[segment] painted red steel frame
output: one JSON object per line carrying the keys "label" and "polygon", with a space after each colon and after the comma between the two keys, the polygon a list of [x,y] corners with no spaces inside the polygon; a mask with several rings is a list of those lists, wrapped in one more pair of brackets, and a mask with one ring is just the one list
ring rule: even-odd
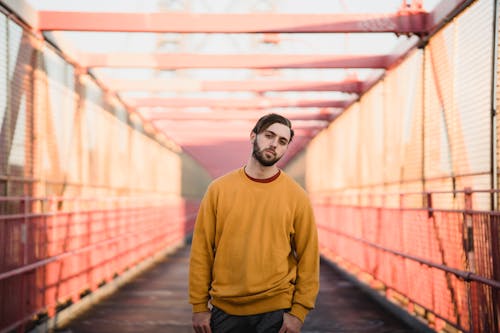
{"label": "painted red steel frame", "polygon": [[394,13],[330,14],[230,14],[161,13],[124,13],[49,11],[38,11],[35,28],[41,31],[52,31],[56,30],[69,31],[143,32],[200,33],[341,33],[392,32],[398,34],[422,34],[432,30],[456,10],[473,1],[463,0],[443,0],[429,13],[418,10],[404,10]]}
{"label": "painted red steel frame", "polygon": [[319,224],[318,229],[337,234],[343,237],[349,238],[360,243],[362,243],[374,248],[390,253],[394,254],[403,258],[409,259],[429,267],[437,268],[443,271],[453,274],[467,282],[473,281],[478,282],[490,286],[494,288],[500,288],[500,281],[489,279],[469,271],[465,271],[457,269],[452,268],[442,264],[437,263],[415,256],[406,254],[400,251],[393,250],[389,248],[379,245],[373,242],[367,241],[361,238],[352,236],[324,226]]}
{"label": "painted red steel frame", "polygon": [[[40,289],[34,294],[37,299],[3,299],[11,304],[8,309],[0,305],[1,331],[14,329],[45,309],[51,317],[55,312],[56,302],[63,301],[69,298],[78,302],[78,294],[86,287],[94,291],[102,280],[111,280],[114,274],[119,273],[126,267],[130,267],[161,250],[180,243],[185,236],[192,232],[195,216],[194,212],[197,204],[181,201],[168,202],[156,199],[144,200],[117,198],[96,199],[60,198],[0,197],[0,203],[18,204],[15,213],[1,216],[0,221],[4,245],[16,250],[23,258],[9,258],[22,264],[13,267],[6,262],[0,268],[0,287],[4,289],[8,285],[23,283],[23,291],[34,275],[38,276],[38,283],[43,283],[43,287],[30,286],[32,294],[35,287]],[[111,246],[111,257],[102,262],[99,248]],[[11,238],[17,230],[24,230],[25,240],[18,244]],[[78,264],[77,275],[73,275],[72,263],[83,255],[88,259]],[[72,211],[58,211],[57,203],[76,205]],[[46,206],[41,213],[30,212],[35,202]],[[57,286],[47,284],[54,274],[58,275]],[[85,284],[79,283],[74,291],[75,284],[70,281],[77,281],[86,280]],[[72,240],[70,247],[61,245],[61,240],[65,245],[68,239]],[[36,251],[41,248],[42,258]],[[52,296],[57,287],[56,298]],[[150,223],[136,223],[146,220]],[[60,261],[60,266],[52,267]],[[127,247],[129,252],[122,253]],[[12,313],[13,309],[21,312]],[[98,229],[100,225],[106,229]],[[32,304],[29,308],[25,304]],[[84,206],[88,208],[77,209]],[[55,274],[54,269],[60,273]]]}
{"label": "painted red steel frame", "polygon": [[316,81],[294,80],[274,80],[222,81],[205,81],[186,79],[187,80],[178,79],[168,80],[162,79],[140,80],[121,80],[109,78],[104,78],[102,82],[116,91],[188,91],[249,91],[254,92],[277,91],[335,91],[359,94],[362,90],[362,85],[363,81],[357,80],[347,79],[339,81]]}
{"label": "painted red steel frame", "polygon": [[82,53],[78,57],[79,63],[86,68],[98,67],[121,68],[147,68],[164,69],[239,68],[262,69],[307,68],[313,69],[318,68],[372,68],[385,69],[390,65],[389,61],[392,57],[382,54],[369,55],[365,54],[327,55],[269,54],[181,54],[159,53],[155,54],[143,53]]}
{"label": "painted red steel frame", "polygon": [[[24,0],[2,0],[4,4],[15,12],[36,31],[71,30],[95,31],[154,32],[219,32],[223,33],[282,32],[314,32],[318,33],[353,32],[379,32],[414,33],[432,30],[452,13],[474,1],[468,0],[442,0],[432,12],[428,13],[412,9],[404,9],[396,13],[363,14],[245,14],[240,16],[236,14],[226,15],[217,14],[157,13],[103,13],[48,11],[36,11]],[[234,20],[236,24],[231,24],[226,20]],[[90,15],[95,15],[94,20],[89,19]]]}
{"label": "painted red steel frame", "polygon": [[[68,251],[58,255],[56,255],[46,259],[37,261],[34,263],[15,269],[2,273],[0,273],[0,280],[8,278],[28,272],[44,266],[50,263],[58,261],[66,257],[75,255],[92,250],[96,248],[104,246],[109,244],[114,243],[122,239],[131,237],[135,236],[135,232],[130,232],[121,235],[118,237],[111,238],[94,244],[71,251]],[[49,217],[53,214],[27,214],[25,215],[15,215],[0,217],[0,219],[5,220],[14,220],[21,217],[25,218],[40,217]],[[196,214],[191,214],[187,216],[184,219],[192,221],[196,216]],[[152,226],[154,227],[148,228],[153,230],[157,226]],[[68,212],[63,214],[69,214]]]}
{"label": "painted red steel frame", "polygon": [[120,13],[60,11],[39,11],[38,16],[38,29],[42,31],[89,31],[175,33],[343,33],[392,32],[400,34],[419,33],[425,32],[428,13],[420,11],[398,13],[328,14],[240,14],[236,13],[226,14],[172,13]]}
{"label": "painted red steel frame", "polygon": [[[181,109],[177,109],[167,113],[163,112],[146,112],[145,116],[151,121],[164,120],[187,121],[219,121],[244,120],[253,123],[262,115],[262,111],[244,110],[236,110],[229,113],[223,111],[217,112],[212,112],[205,115],[201,114],[196,114],[185,112]],[[292,113],[288,114],[282,111],[282,114],[292,121],[294,121],[294,129],[300,131],[301,127],[300,126],[296,126],[295,121],[305,121],[309,120],[314,121],[330,121],[334,115],[328,112],[322,112],[316,113],[312,112],[302,113]]]}
{"label": "painted red steel frame", "polygon": [[[394,290],[464,332],[495,331],[494,327],[500,318],[496,318],[494,307],[500,305],[500,283],[492,271],[500,262],[500,254],[498,234],[499,213],[494,211],[480,211],[472,209],[472,194],[499,192],[494,190],[474,191],[467,188],[465,191],[412,193],[396,194],[400,196],[399,207],[384,207],[385,197],[391,194],[380,194],[378,201],[380,206],[370,204],[374,200],[368,199],[368,205],[359,206],[342,204],[343,199],[350,203],[351,199],[326,193],[317,195],[313,203],[319,218],[318,225],[323,256],[342,258],[348,262],[355,257],[351,253],[357,253],[356,258],[351,264],[357,267],[356,271],[372,274],[385,284],[387,294]],[[466,291],[449,281],[448,288],[457,288],[454,292],[457,299],[468,299],[472,304],[467,310],[460,304],[448,304],[445,297],[437,308],[433,303],[421,303],[412,296],[411,289],[405,283],[412,284],[416,282],[406,281],[404,274],[408,274],[409,267],[393,267],[402,263],[389,261],[389,257],[379,256],[386,261],[380,262],[373,269],[373,261],[378,257],[377,252],[389,254],[450,274],[463,281],[480,285],[473,288],[469,286]],[[406,252],[421,246],[429,248],[428,240],[412,238],[407,232],[420,226],[439,223],[440,220],[443,225],[439,226],[443,237],[450,242],[445,244],[445,249],[439,249],[443,262],[438,262],[436,257],[428,258]],[[453,195],[458,193],[464,194],[464,209],[449,209],[432,207],[432,200],[427,200],[428,207],[419,208],[404,207],[404,196],[431,197],[435,195]],[[475,241],[470,249],[478,248],[479,253],[475,254],[475,258],[479,258],[474,271],[455,267],[447,261],[461,263],[461,253],[454,253],[453,248],[462,249],[467,254],[467,241]],[[443,286],[435,287],[431,284],[439,282],[430,279],[437,276],[419,268],[419,274],[431,276],[425,292],[436,293],[432,289],[438,288],[444,295],[448,290]],[[460,231],[460,226],[468,218],[472,219],[478,229],[472,234],[466,231]],[[383,233],[402,238],[388,241],[387,236],[375,236],[376,230],[370,230],[372,226],[385,227]],[[455,311],[456,318],[449,318],[450,313],[442,313],[444,306],[459,306]],[[479,238],[468,240],[460,238],[461,232],[464,238],[474,234]],[[351,218],[353,225],[349,227],[345,225],[344,218]],[[435,222],[422,222],[424,216]],[[402,242],[405,251],[401,251],[397,246]],[[481,254],[491,256],[491,260],[482,258]],[[394,221],[377,220],[392,217]],[[438,232],[430,228],[428,232]],[[425,251],[438,251],[432,248]],[[370,199],[376,195],[367,195]],[[478,302],[484,302],[480,308]],[[341,241],[342,247],[336,246]],[[491,227],[491,235],[487,233]],[[465,291],[467,295],[459,295]],[[425,235],[430,238],[437,236]],[[329,235],[327,240],[324,235]]]}
{"label": "painted red steel frame", "polygon": [[313,107],[328,108],[344,108],[351,103],[351,101],[341,100],[293,100],[282,98],[268,98],[246,99],[230,99],[222,100],[218,99],[200,98],[136,98],[134,99],[126,99],[127,104],[133,107],[165,107],[174,108],[197,107],[223,108],[234,109],[257,109],[262,108],[293,107],[308,108]]}

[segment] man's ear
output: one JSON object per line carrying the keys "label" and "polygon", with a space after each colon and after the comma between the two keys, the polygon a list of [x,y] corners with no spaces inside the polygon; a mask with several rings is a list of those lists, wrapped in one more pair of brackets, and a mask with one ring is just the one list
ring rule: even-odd
{"label": "man's ear", "polygon": [[256,138],[256,136],[255,131],[254,133],[253,130],[250,134],[250,140],[252,144],[255,140]]}

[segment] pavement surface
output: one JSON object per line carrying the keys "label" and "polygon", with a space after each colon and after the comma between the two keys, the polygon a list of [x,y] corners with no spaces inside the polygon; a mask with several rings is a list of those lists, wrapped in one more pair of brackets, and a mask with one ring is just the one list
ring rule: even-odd
{"label": "pavement surface", "polygon": [[[189,247],[185,247],[172,254],[109,297],[75,319],[66,326],[57,330],[57,332],[73,333],[126,333],[130,332],[153,333],[192,333],[191,320],[191,307],[188,301],[187,290],[188,279]],[[320,291],[315,309],[308,315],[301,333],[417,333],[415,331],[383,308],[355,285],[326,263],[321,263]]]}

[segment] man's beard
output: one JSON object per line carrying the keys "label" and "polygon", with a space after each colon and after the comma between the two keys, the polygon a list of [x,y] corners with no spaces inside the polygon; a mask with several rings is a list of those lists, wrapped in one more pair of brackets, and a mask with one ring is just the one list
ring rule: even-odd
{"label": "man's beard", "polygon": [[278,162],[282,156],[278,157],[275,154],[275,157],[271,159],[267,159],[264,155],[264,153],[259,146],[257,142],[257,140],[255,140],[253,144],[253,150],[252,155],[261,165],[266,167],[271,166]]}

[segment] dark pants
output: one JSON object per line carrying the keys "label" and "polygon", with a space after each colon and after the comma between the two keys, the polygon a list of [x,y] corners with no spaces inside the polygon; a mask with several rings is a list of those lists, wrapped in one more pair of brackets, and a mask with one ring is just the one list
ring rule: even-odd
{"label": "dark pants", "polygon": [[216,307],[213,307],[212,312],[210,325],[213,333],[278,333],[283,323],[283,315],[286,310],[280,310],[254,315],[243,316],[231,315],[224,312]]}

